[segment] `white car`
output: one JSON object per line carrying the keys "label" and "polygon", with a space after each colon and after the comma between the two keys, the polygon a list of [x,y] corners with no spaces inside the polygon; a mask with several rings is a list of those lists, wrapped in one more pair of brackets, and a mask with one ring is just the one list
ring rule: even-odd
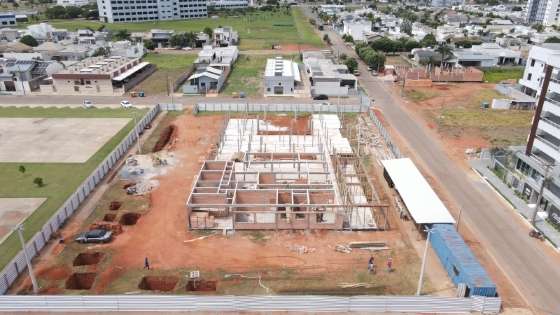
{"label": "white car", "polygon": [[124,100],[120,102],[121,107],[126,109],[127,108],[131,108],[132,106],[132,105],[128,100]]}
{"label": "white car", "polygon": [[83,107],[87,109],[88,108],[92,108],[93,106],[93,102],[91,100],[85,99],[83,102]]}

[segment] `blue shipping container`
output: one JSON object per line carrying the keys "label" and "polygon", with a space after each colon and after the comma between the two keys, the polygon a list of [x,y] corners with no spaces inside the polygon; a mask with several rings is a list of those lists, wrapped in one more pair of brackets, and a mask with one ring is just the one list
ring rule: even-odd
{"label": "blue shipping container", "polygon": [[492,296],[496,296],[496,286],[486,272],[452,224],[433,224],[431,229],[430,242],[433,248],[451,279],[456,286],[462,283],[467,284],[469,295]]}

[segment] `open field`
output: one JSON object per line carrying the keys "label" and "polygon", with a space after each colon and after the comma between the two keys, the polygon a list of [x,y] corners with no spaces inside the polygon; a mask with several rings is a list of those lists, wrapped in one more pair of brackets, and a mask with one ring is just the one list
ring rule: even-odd
{"label": "open field", "polygon": [[[221,114],[194,116],[190,114],[167,116],[151,137],[160,137],[157,131],[173,124],[177,129],[172,154],[180,160],[164,175],[158,177],[159,187],[146,196],[131,196],[126,194],[122,186],[127,183],[115,178],[91,215],[83,222],[71,220],[60,232],[66,242],[53,244],[37,259],[36,270],[43,292],[54,294],[121,294],[126,292],[164,294],[337,294],[341,295],[360,294],[413,294],[417,283],[420,262],[417,253],[398,229],[380,232],[302,231],[237,231],[226,236],[216,232],[188,231],[185,210],[185,197],[190,192],[192,181],[203,161],[215,148],[225,116]],[[122,225],[123,231],[110,244],[82,246],[71,241],[75,234],[88,228],[91,223],[110,217],[111,222],[120,222],[128,212],[141,215],[134,225]],[[352,241],[385,241],[391,249],[373,252],[357,249],[347,254],[334,251],[335,245]],[[186,274],[197,269],[204,281],[213,281],[206,292],[189,291]],[[92,273],[88,288],[68,280],[74,273]],[[11,292],[22,293],[29,291],[29,281],[20,279]],[[367,261],[371,255],[376,258],[377,274],[367,273]],[[366,283],[368,287],[340,288],[340,283]],[[394,272],[387,272],[384,267],[388,257],[393,257]],[[426,281],[423,292],[437,294],[430,281]],[[119,201],[123,205],[117,210],[110,210],[111,201]],[[143,269],[145,256],[150,260],[151,270]],[[310,250],[305,253],[297,252],[303,245]],[[153,143],[155,139],[148,139],[147,143]]]}
{"label": "open field", "polygon": [[84,163],[108,140],[129,122],[130,118],[0,118],[0,134],[2,138],[0,142],[0,162],[39,163]]}
{"label": "open field", "polygon": [[[134,123],[132,119],[136,114],[140,118],[146,110],[131,109],[127,110],[117,109],[102,109],[62,108],[51,109],[43,108],[20,108],[6,107],[0,109],[0,117],[12,117],[27,118],[31,117],[52,118],[128,118],[129,122],[105,143],[85,163],[0,163],[0,198],[18,197],[33,198],[48,198],[45,202],[25,220],[25,227],[24,236],[29,239],[52,215],[72,193],[77,186],[82,182],[128,133],[132,128]],[[21,248],[15,234],[11,234],[0,246],[0,268],[4,267]],[[32,182],[35,177],[41,177],[44,181],[44,187],[39,187]],[[24,173],[19,171],[20,164],[26,168]]]}
{"label": "open field", "polygon": [[495,90],[493,84],[464,84],[436,85],[430,88],[416,88],[405,91],[405,97],[412,101],[412,109],[420,114],[426,121],[429,127],[436,130],[443,138],[451,144],[457,154],[463,155],[465,149],[495,146],[520,145],[525,142],[530,127],[533,111],[480,109],[481,102],[491,102],[493,98],[498,98],[502,95]]}
{"label": "open field", "polygon": [[[234,93],[244,92],[246,96],[255,96],[263,94],[263,78],[267,59],[275,57],[275,55],[240,55],[237,61],[234,65],[231,73],[227,79],[224,87],[221,93],[224,95],[230,96]],[[288,59],[292,56],[284,56],[284,58]]]}
{"label": "open field", "polygon": [[[263,78],[267,59],[276,57],[276,55],[240,55],[234,66],[232,71],[226,82],[225,86],[221,93],[228,96],[232,95],[234,93],[244,92],[248,96],[255,96],[263,94]],[[284,55],[284,59],[297,59],[297,55]]]}
{"label": "open field", "polygon": [[188,71],[196,58],[196,55],[192,54],[166,54],[148,53],[143,60],[156,65],[158,70],[151,75],[134,88],[135,91],[144,91],[146,95],[163,94],[167,94],[168,90],[168,82],[171,89],[173,84],[181,74]]}
{"label": "open field", "polygon": [[[324,47],[320,39],[313,31],[307,20],[298,8],[291,9],[280,9],[268,12],[256,12],[238,16],[225,16],[214,19],[210,18],[186,20],[128,23],[103,23],[98,21],[78,20],[49,20],[50,24],[57,28],[64,28],[72,31],[82,28],[91,28],[95,30],[103,26],[114,31],[125,29],[131,32],[141,32],[153,29],[172,29],[178,32],[192,31],[197,32],[201,31],[206,27],[231,26],[240,33],[240,50],[257,49],[270,49],[273,44],[298,44],[319,47]],[[24,23],[17,26],[25,26]]]}
{"label": "open field", "polygon": [[516,67],[514,68],[493,68],[484,70],[484,74],[483,81],[490,83],[499,83],[506,80],[512,80],[516,82],[523,76],[524,68],[522,67]]}

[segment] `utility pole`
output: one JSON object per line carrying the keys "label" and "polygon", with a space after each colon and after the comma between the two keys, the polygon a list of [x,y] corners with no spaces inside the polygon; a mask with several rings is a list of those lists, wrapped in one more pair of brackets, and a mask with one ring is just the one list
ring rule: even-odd
{"label": "utility pole", "polygon": [[23,251],[26,262],[28,269],[29,276],[30,276],[33,288],[33,292],[36,296],[39,292],[39,287],[33,271],[32,265],[25,246],[25,241],[23,235],[23,229],[24,229],[22,224],[18,224],[15,228],[18,234]]}
{"label": "utility pole", "polygon": [[418,296],[422,293],[421,292],[423,281],[424,273],[426,260],[427,258],[427,254],[429,246],[430,237],[431,233],[431,229],[426,229],[427,234],[426,243],[424,251],[423,256],[420,273],[417,289],[416,295]]}
{"label": "utility pole", "polygon": [[461,209],[460,207],[458,216],[457,220],[457,224],[456,226],[457,232],[459,232],[459,228],[461,220],[462,214],[462,207]]}
{"label": "utility pole", "polygon": [[534,227],[536,222],[536,217],[541,204],[544,191],[544,189],[549,179],[549,174],[550,168],[555,165],[553,164],[546,164],[545,167],[545,173],[539,190],[539,194],[536,203],[535,209],[531,217],[531,223]]}
{"label": "utility pole", "polygon": [[142,154],[141,146],[141,142],[140,135],[138,131],[137,124],[137,115],[135,112],[134,117],[134,129],[136,134],[137,140],[137,146],[138,154]]}

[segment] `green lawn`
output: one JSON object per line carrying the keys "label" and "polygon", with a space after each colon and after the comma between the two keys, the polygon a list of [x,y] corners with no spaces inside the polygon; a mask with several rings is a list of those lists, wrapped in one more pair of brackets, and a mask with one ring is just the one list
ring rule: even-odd
{"label": "green lawn", "polygon": [[517,81],[519,79],[523,77],[524,67],[513,67],[511,68],[493,68],[484,70],[484,76],[483,80],[489,83],[499,83],[506,80],[513,80]]}
{"label": "green lawn", "polygon": [[[141,32],[153,29],[171,29],[177,32],[194,31],[201,31],[206,27],[231,26],[240,33],[240,50],[271,48],[272,44],[307,44],[319,47],[323,46],[320,39],[313,31],[310,24],[298,8],[292,9],[281,8],[275,11],[264,12],[259,11],[237,16],[225,16],[214,19],[210,18],[186,20],[145,22],[133,23],[103,23],[98,21],[78,20],[49,20],[50,24],[57,28],[64,28],[72,31],[81,28],[89,27],[95,30],[104,25],[111,30],[117,30],[126,29],[132,32]],[[24,27],[28,24],[20,23],[17,27]]]}
{"label": "green lawn", "polygon": [[144,60],[156,65],[158,70],[137,86],[133,90],[144,91],[146,95],[161,94],[167,94],[167,82],[169,81],[171,86],[176,79],[184,72],[188,71],[196,58],[196,55],[192,54],[164,54],[148,53],[144,58]]}
{"label": "green lawn", "polygon": [[[234,66],[232,71],[227,80],[225,86],[221,92],[223,95],[230,96],[234,93],[244,92],[246,96],[255,96],[263,94],[263,77],[267,59],[275,57],[275,55],[240,55]],[[294,55],[285,55],[284,58],[288,59],[297,57]]]}
{"label": "green lawn", "polygon": [[[25,228],[24,234],[27,240],[36,233],[53,215],[74,191],[79,184],[85,179],[128,133],[132,128],[135,121],[132,120],[114,136],[85,163],[0,163],[0,198],[13,197],[41,197],[47,199],[36,211],[27,218],[24,224]],[[0,117],[39,117],[48,118],[57,117],[66,118],[135,117],[142,117],[147,110],[133,109],[126,110],[118,109],[44,108],[21,108],[9,107],[0,109]],[[0,246],[0,270],[4,267],[15,255],[21,248],[16,235],[12,233]],[[35,177],[42,177],[46,185],[40,188],[36,187],[32,182]],[[26,169],[25,174],[21,174],[18,170],[19,165],[24,165]]]}

